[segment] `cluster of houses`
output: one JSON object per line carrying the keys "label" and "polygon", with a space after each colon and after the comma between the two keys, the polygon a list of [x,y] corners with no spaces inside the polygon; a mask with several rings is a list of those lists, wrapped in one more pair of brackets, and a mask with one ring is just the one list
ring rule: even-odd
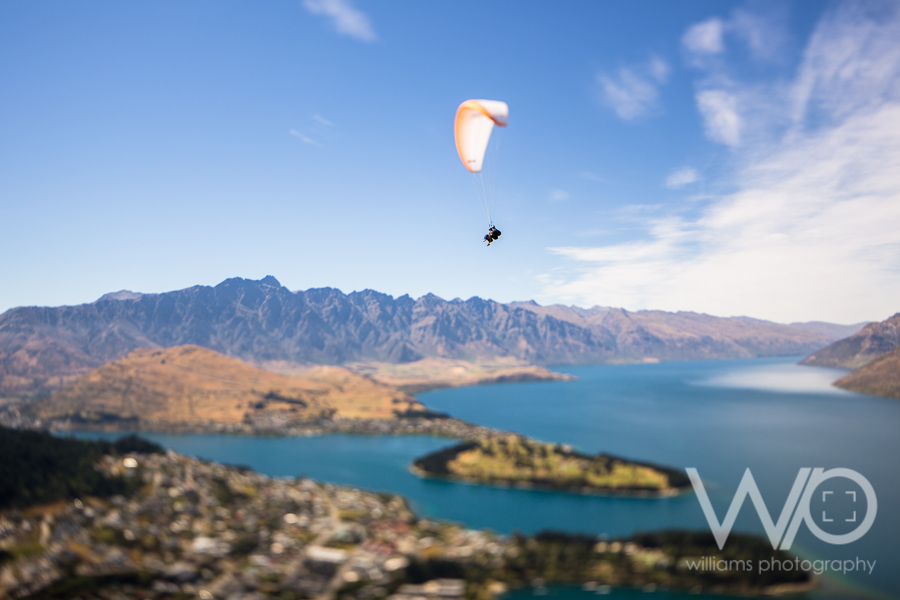
{"label": "cluster of houses", "polygon": [[0,512],[0,597],[23,598],[77,581],[91,587],[94,597],[150,598],[193,597],[208,599],[286,597],[327,598],[350,594],[353,598],[450,599],[474,594],[462,579],[443,579],[414,583],[406,575],[408,565],[421,557],[489,561],[501,557],[506,550],[505,541],[497,535],[415,517],[400,497],[317,483],[307,479],[270,478],[251,471],[198,460],[172,453],[106,458],[99,468],[110,474],[139,480],[140,492],[130,497],[82,498],[27,510]]}

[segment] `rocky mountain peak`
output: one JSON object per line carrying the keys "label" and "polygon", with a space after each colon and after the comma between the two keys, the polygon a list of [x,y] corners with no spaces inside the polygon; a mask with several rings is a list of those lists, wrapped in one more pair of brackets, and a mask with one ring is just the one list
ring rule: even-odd
{"label": "rocky mountain peak", "polygon": [[98,301],[132,301],[141,299],[143,295],[129,290],[119,290],[121,291],[104,294]]}

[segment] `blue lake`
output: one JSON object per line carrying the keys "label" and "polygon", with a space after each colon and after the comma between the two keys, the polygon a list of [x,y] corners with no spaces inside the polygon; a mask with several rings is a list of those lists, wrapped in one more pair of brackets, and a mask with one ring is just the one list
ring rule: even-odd
{"label": "blue lake", "polygon": [[[777,520],[801,468],[848,468],[869,480],[879,500],[875,524],[860,540],[844,545],[830,545],[820,540],[801,523],[791,550],[807,559],[876,561],[871,571],[825,576],[822,597],[900,597],[900,549],[900,517],[894,512],[900,498],[900,435],[900,401],[844,392],[829,385],[844,371],[796,366],[796,358],[560,368],[579,377],[576,381],[498,385],[433,391],[418,396],[426,405],[472,422],[515,431],[546,441],[568,443],[587,452],[606,452],[633,459],[698,470],[719,520],[723,519],[744,473],[749,467],[773,519]],[[554,529],[616,536],[664,528],[709,530],[695,493],[661,499],[621,498],[481,486],[418,479],[407,470],[413,458],[449,444],[448,440],[417,436],[378,437],[337,435],[305,438],[291,438],[153,434],[146,436],[176,451],[221,462],[245,465],[273,476],[303,476],[405,495],[420,514],[502,532]],[[859,486],[845,479],[829,480],[831,496],[816,493],[810,504],[811,514],[830,515],[834,522],[819,523],[827,533],[842,534],[858,525],[844,523],[855,516],[861,520],[869,509]],[[748,499],[738,517],[733,531],[764,533],[759,517]],[[576,589],[556,588],[549,594],[573,600],[589,595]],[[613,590],[610,598],[631,598],[635,590]],[[681,598],[679,594],[656,592],[654,598]]]}

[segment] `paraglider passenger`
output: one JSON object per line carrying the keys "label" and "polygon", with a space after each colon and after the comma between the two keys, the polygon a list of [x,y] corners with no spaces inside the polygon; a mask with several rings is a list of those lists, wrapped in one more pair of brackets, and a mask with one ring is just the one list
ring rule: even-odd
{"label": "paraglider passenger", "polygon": [[491,225],[487,234],[484,236],[483,241],[486,241],[490,247],[491,242],[496,240],[501,236],[501,232],[492,225]]}

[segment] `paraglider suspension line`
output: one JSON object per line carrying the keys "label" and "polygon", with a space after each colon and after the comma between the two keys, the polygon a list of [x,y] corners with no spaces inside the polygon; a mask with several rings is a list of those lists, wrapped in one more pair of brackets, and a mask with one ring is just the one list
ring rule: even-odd
{"label": "paraglider suspension line", "polygon": [[475,194],[480,204],[486,219],[490,223],[492,223],[492,219],[491,212],[488,206],[487,194],[483,174],[479,172],[480,173],[472,173],[473,179],[473,185],[475,189]]}

